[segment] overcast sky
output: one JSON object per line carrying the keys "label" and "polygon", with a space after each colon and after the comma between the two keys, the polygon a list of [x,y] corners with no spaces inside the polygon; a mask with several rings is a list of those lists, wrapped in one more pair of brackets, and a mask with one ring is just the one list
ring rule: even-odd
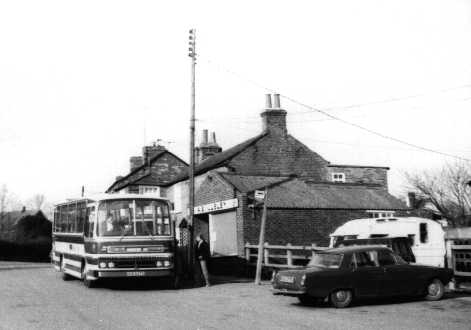
{"label": "overcast sky", "polygon": [[[188,56],[188,28],[197,28],[197,133],[205,128],[216,132],[219,144],[226,149],[261,132],[260,112],[264,105],[264,86],[341,118],[389,136],[428,148],[471,159],[471,1],[435,0],[411,1],[235,1],[20,1],[0,1],[0,182],[24,199],[41,192],[51,201],[79,195],[82,184],[90,192],[104,191],[117,176],[129,172],[129,156],[140,155],[143,144],[162,139],[170,150],[184,159],[188,159],[189,141],[190,62]],[[288,112],[288,132],[333,163],[390,166],[390,191],[399,195],[404,191],[400,172],[436,168],[455,159],[415,149],[371,134],[326,117],[282,98],[282,105]]]}

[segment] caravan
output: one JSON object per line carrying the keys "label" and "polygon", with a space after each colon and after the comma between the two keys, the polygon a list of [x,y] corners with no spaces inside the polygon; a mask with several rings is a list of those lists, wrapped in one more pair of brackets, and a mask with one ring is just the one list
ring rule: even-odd
{"label": "caravan", "polygon": [[368,218],[351,220],[336,229],[331,235],[330,247],[338,246],[345,240],[404,237],[409,239],[412,251],[418,264],[444,267],[445,263],[445,255],[446,251],[445,247],[444,232],[440,223],[429,219],[414,217],[384,217],[380,218]]}

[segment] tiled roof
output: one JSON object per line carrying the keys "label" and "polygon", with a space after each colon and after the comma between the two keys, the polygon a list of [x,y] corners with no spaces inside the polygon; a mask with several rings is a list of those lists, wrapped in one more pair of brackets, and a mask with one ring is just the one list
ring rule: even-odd
{"label": "tiled roof", "polygon": [[333,183],[307,183],[298,179],[294,179],[275,186],[270,189],[268,193],[268,207],[277,208],[298,208],[321,209],[378,209],[391,210],[408,209],[406,205],[402,201],[391,195],[386,190],[375,185],[355,184]]}
{"label": "tiled roof", "polygon": [[[199,164],[195,166],[195,175],[197,175],[222,166],[226,164],[230,160],[237,155],[253,144],[259,140],[267,134],[266,132],[258,135],[224,151],[216,154],[210,157],[204,161]],[[181,181],[188,179],[189,175],[187,171],[185,171],[179,176],[168,184],[174,184]]]}
{"label": "tiled roof", "polygon": [[266,187],[280,182],[285,181],[290,179],[290,177],[282,176],[278,177],[268,176],[252,176],[240,175],[228,173],[219,173],[223,178],[231,184],[238,190],[241,192],[247,192]]}

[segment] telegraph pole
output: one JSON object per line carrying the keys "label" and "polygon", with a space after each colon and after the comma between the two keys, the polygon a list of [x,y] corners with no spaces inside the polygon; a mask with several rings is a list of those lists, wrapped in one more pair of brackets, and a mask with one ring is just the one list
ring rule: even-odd
{"label": "telegraph pole", "polygon": [[[190,29],[189,34],[189,56],[191,59],[191,104],[190,127],[190,156],[189,179],[189,217],[188,221],[191,228],[194,228],[194,215],[195,193],[194,175],[195,159],[194,148],[195,150],[195,77],[196,55],[196,29]],[[193,239],[193,235],[190,234],[189,257],[190,271],[194,274],[194,265],[193,250],[194,246]]]}
{"label": "telegraph pole", "polygon": [[267,198],[268,188],[266,187],[264,192],[263,195],[263,210],[261,222],[260,227],[259,241],[258,248],[258,252],[256,270],[255,284],[260,285],[261,283],[261,276],[263,263],[263,259],[265,234],[266,221],[267,213]]}

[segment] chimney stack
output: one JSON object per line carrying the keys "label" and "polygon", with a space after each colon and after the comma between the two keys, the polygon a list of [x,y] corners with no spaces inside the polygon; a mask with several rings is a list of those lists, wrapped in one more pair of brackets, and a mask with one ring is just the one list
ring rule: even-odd
{"label": "chimney stack", "polygon": [[206,129],[205,128],[202,132],[202,143],[201,141],[200,145],[204,145],[208,144],[208,130]]}
{"label": "chimney stack", "polygon": [[274,103],[273,108],[277,108],[277,109],[281,108],[280,103],[280,94],[275,94],[273,95],[274,101]]}
{"label": "chimney stack", "polygon": [[287,136],[286,116],[287,112],[281,108],[280,94],[273,94],[273,106],[272,103],[272,98],[270,94],[266,94],[266,109],[261,113],[263,130],[268,133],[283,136]]}
{"label": "chimney stack", "polygon": [[212,132],[211,137],[211,139],[210,144],[215,145],[217,145],[215,132]]}
{"label": "chimney stack", "polygon": [[202,132],[202,140],[198,147],[195,148],[196,154],[196,163],[200,163],[206,159],[222,151],[222,149],[218,144],[216,140],[216,136],[214,131],[211,134],[211,138],[208,142],[208,131],[209,130],[205,129]]}
{"label": "chimney stack", "polygon": [[271,96],[270,94],[266,94],[266,104],[265,108],[267,109],[271,109],[272,107],[272,101]]}

